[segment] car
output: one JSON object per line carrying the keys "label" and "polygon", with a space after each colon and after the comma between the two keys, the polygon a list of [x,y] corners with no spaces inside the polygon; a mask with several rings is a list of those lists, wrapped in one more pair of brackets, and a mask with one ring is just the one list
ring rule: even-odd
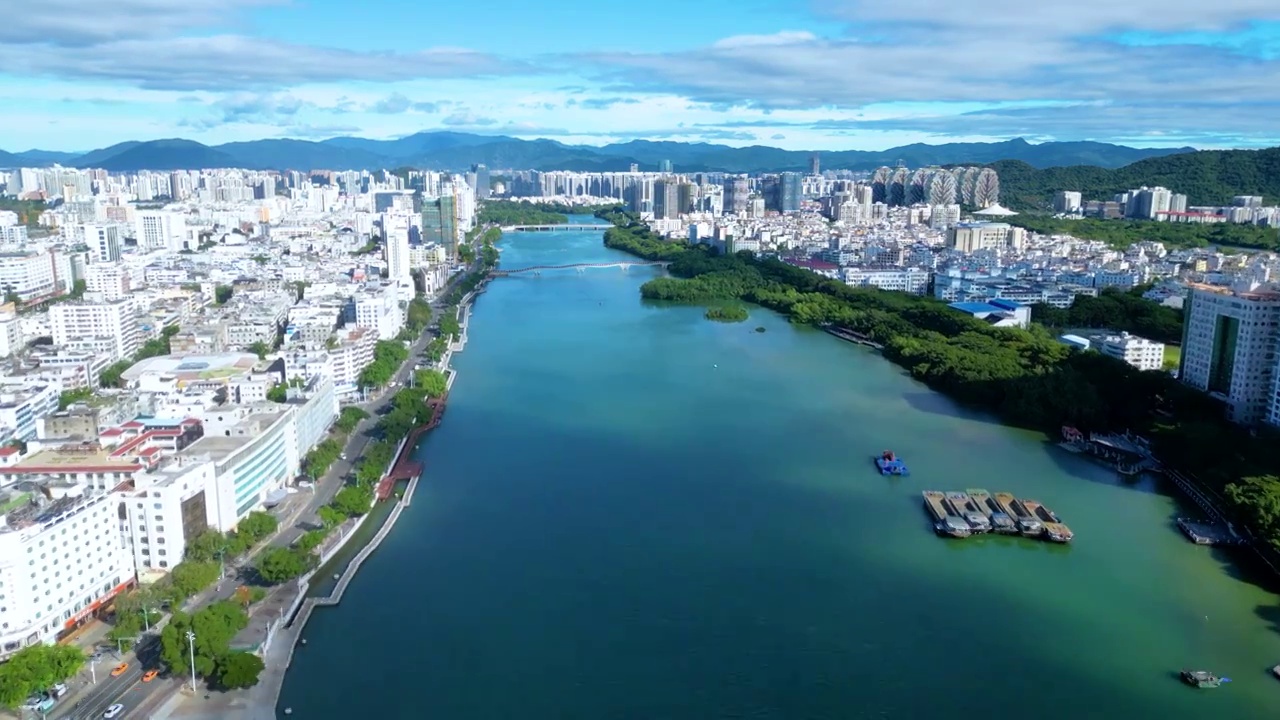
{"label": "car", "polygon": [[116,703],[107,708],[102,717],[106,719],[114,718],[122,714],[125,708],[123,704]]}
{"label": "car", "polygon": [[68,687],[62,683],[57,683],[48,690],[48,694],[53,698],[58,699],[64,696],[68,691]]}
{"label": "car", "polygon": [[129,667],[129,663],[120,663],[110,673],[112,677],[117,677],[123,674],[127,671]]}
{"label": "car", "polygon": [[143,674],[141,681],[145,683],[153,680],[159,675],[158,670],[150,670]]}

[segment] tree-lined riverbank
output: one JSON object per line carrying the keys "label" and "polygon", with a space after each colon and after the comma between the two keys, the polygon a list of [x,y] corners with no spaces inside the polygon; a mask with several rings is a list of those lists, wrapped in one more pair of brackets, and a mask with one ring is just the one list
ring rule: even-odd
{"label": "tree-lined riverbank", "polygon": [[1151,437],[1160,459],[1193,475],[1228,498],[1237,517],[1273,546],[1280,546],[1280,482],[1273,476],[1280,465],[1280,445],[1269,432],[1256,437],[1223,421],[1220,404],[1162,372],[1144,372],[1100,354],[1075,352],[1037,324],[1028,329],[999,328],[952,310],[939,300],[895,292],[858,288],[773,259],[759,259],[746,252],[726,257],[707,247],[662,240],[635,217],[619,210],[598,213],[617,226],[605,232],[604,245],[650,260],[670,261],[671,277],[652,280],[641,287],[644,298],[686,302],[738,299],[756,303],[785,314],[792,322],[843,327],[884,346],[884,355],[925,383],[969,405],[989,410],[1013,425],[1041,430],[1054,436],[1063,424],[1096,431],[1134,431]]}

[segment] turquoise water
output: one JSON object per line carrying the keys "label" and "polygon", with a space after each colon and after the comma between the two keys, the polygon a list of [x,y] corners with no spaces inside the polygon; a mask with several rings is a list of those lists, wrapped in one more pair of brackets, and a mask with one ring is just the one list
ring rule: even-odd
{"label": "turquoise water", "polygon": [[[1056,718],[1255,718],[1280,705],[1280,685],[1266,671],[1280,660],[1274,597],[1231,575],[1211,552],[1187,544],[1172,526],[1176,504],[1146,484],[1131,485],[1032,436],[960,409],[873,354],[754,307],[746,324],[708,323],[699,308],[646,305],[636,289],[657,270],[614,268],[499,279],[478,299],[445,422],[419,449],[426,477],[392,535],[364,566],[339,607],[314,613],[286,683],[280,707],[303,719],[359,717],[481,719],[921,718],[938,713],[1041,715]],[[997,536],[949,542],[932,536],[920,505],[920,489],[1001,489],[1046,503],[1070,524],[1078,540],[1068,548]],[[602,247],[597,232],[515,234],[504,239],[503,268],[627,259]],[[1219,691],[1196,691],[1177,684],[1174,674],[1183,666],[1205,667],[1235,679]],[[873,471],[869,456],[892,447],[912,466],[910,479],[884,479]]]}

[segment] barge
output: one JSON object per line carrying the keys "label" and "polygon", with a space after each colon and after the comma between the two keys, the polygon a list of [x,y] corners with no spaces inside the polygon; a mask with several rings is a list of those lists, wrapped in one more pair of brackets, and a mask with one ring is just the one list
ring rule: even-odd
{"label": "barge", "polygon": [[1030,513],[1010,492],[997,492],[994,496],[998,506],[1014,520],[1017,531],[1024,536],[1038,538],[1043,536],[1043,524]]}
{"label": "barge", "polygon": [[1050,510],[1034,500],[1020,500],[1007,492],[991,493],[982,489],[969,489],[965,491],[923,491],[924,506],[933,521],[935,530],[939,535],[961,538],[991,532],[1013,535],[1019,534],[1056,543],[1069,543],[1074,536],[1071,530]]}
{"label": "barge", "polygon": [[1021,500],[1022,504],[1031,515],[1040,520],[1043,527],[1043,535],[1047,540],[1057,543],[1069,543],[1074,537],[1072,531],[1060,520],[1056,514],[1035,500]]}
{"label": "barge", "polygon": [[967,489],[966,492],[977,507],[990,519],[991,531],[1002,534],[1018,534],[1019,530],[1013,518],[1000,508],[988,491],[984,489]]}
{"label": "barge", "polygon": [[947,506],[945,493],[938,491],[922,491],[924,506],[934,522],[934,529],[937,534],[948,537],[960,538],[969,537],[972,533],[970,525],[962,518],[950,512]]}
{"label": "barge", "polygon": [[981,511],[977,505],[966,492],[948,492],[945,499],[955,515],[959,516],[967,522],[974,533],[985,533],[991,531],[991,522],[987,515]]}

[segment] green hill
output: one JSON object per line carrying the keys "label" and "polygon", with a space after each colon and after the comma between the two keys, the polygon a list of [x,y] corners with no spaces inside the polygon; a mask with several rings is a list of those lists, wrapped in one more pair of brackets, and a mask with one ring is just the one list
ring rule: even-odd
{"label": "green hill", "polygon": [[1085,200],[1109,200],[1114,194],[1142,186],[1163,186],[1175,192],[1186,194],[1190,205],[1228,205],[1234,195],[1262,195],[1269,203],[1280,202],[1280,147],[1260,150],[1201,151],[1149,158],[1115,169],[1092,166],[1051,167],[1039,169],[1019,160],[1003,160],[989,165],[999,172],[1002,204],[1017,210],[1050,209],[1054,191],[1061,190],[1081,191]]}

